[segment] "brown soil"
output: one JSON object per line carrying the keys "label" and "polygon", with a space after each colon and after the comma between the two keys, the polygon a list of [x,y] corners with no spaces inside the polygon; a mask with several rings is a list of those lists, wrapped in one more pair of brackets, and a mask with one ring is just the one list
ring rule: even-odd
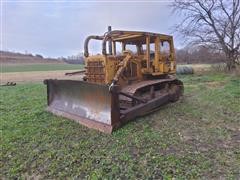
{"label": "brown soil", "polygon": [[74,75],[70,76],[66,76],[65,73],[68,72],[74,72],[70,70],[62,70],[60,71],[46,71],[28,72],[18,72],[4,73],[0,73],[0,76],[1,84],[5,84],[8,82],[24,83],[31,82],[41,82],[45,79],[71,79],[78,80],[82,79],[83,75],[83,74]]}

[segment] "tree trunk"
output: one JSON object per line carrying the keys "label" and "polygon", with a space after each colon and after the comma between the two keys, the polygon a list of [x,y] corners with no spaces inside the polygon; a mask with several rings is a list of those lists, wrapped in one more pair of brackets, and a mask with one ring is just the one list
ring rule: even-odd
{"label": "tree trunk", "polygon": [[227,70],[230,71],[234,70],[236,67],[235,59],[234,52],[230,50],[229,51],[228,49],[224,51],[226,56],[226,60],[225,61],[227,65]]}
{"label": "tree trunk", "polygon": [[228,53],[226,61],[227,66],[227,70],[230,71],[234,70],[236,67],[234,55],[234,53],[230,53],[232,52]]}

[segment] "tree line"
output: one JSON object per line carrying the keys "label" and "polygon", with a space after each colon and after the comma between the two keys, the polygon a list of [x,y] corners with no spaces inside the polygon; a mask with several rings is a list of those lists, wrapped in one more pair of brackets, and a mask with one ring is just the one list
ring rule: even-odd
{"label": "tree line", "polygon": [[225,62],[225,55],[223,52],[211,49],[211,48],[204,46],[197,46],[193,47],[191,46],[187,46],[181,49],[177,49],[175,50],[176,54],[176,59],[177,63],[184,64],[192,64],[201,63],[210,64],[217,63],[221,63]]}

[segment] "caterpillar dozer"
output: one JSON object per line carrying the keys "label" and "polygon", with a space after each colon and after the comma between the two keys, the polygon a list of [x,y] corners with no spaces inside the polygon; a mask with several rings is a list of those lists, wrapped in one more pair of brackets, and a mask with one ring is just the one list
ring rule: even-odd
{"label": "caterpillar dozer", "polygon": [[[157,33],[133,31],[110,30],[101,36],[92,35],[86,38],[84,45],[85,67],[85,74],[83,79],[75,80],[47,79],[43,82],[47,85],[47,95],[48,105],[47,110],[56,115],[65,117],[69,119],[74,120],[90,128],[96,129],[106,133],[110,133],[127,122],[139,116],[143,116],[156,110],[162,105],[171,102],[177,101],[183,92],[183,83],[175,77],[176,71],[176,64],[173,40],[172,36]],[[101,53],[93,55],[89,53],[89,42],[94,40],[100,42]]]}

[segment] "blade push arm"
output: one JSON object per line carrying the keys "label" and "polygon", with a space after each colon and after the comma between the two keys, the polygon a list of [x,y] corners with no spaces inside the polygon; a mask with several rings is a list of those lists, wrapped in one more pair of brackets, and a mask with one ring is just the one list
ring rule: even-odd
{"label": "blade push arm", "polygon": [[111,87],[117,83],[119,79],[119,78],[122,74],[126,68],[132,56],[132,52],[130,51],[124,51],[124,54],[127,54],[125,58],[124,57],[123,61],[120,62],[118,66],[119,66],[119,67],[113,79],[112,83],[109,88],[110,91],[111,89]]}

